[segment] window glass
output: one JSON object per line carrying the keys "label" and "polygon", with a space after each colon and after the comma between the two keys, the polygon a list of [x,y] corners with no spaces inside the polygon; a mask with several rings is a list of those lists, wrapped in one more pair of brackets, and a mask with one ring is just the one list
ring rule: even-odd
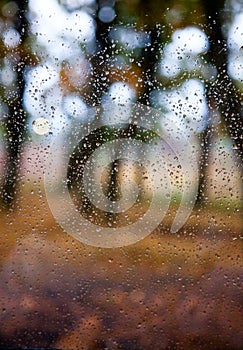
{"label": "window glass", "polygon": [[241,0],[214,1],[102,0],[5,0],[0,2],[0,286],[0,349],[21,349],[37,348],[72,349],[240,349],[242,345],[242,248],[241,244],[242,204],[242,146],[243,6]]}

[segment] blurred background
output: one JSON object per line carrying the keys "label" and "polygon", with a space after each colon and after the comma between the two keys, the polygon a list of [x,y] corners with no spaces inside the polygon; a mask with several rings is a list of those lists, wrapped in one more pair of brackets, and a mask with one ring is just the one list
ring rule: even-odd
{"label": "blurred background", "polygon": [[[242,277],[242,254],[241,239],[242,193],[241,185],[242,167],[243,9],[243,0],[169,0],[165,1],[153,0],[51,0],[7,1],[1,0],[0,8],[0,267],[0,347],[52,347],[62,349],[192,349],[240,349],[242,345],[242,300],[240,296]],[[139,243],[126,247],[114,249],[96,248],[82,244],[66,234],[54,220],[47,202],[44,187],[45,164],[51,142],[61,131],[77,122],[88,125],[95,117],[90,111],[92,107],[113,108],[110,114],[101,116],[101,121],[108,129],[99,129],[98,140],[107,139],[107,131],[112,123],[126,121],[128,116],[119,112],[119,105],[129,106],[138,102],[161,112],[154,122],[162,131],[166,120],[174,132],[179,129],[193,147],[199,172],[199,189],[195,207],[187,223],[175,234],[170,233],[171,224],[178,208],[182,183],[177,161],[168,171],[173,180],[174,190],[169,210],[162,224],[150,235]],[[106,174],[107,194],[111,200],[117,201],[123,166],[114,160]],[[75,162],[81,158],[75,153],[70,164],[73,170],[69,176],[72,189],[78,191],[73,185],[78,178]],[[95,140],[87,139],[93,150]],[[96,214],[89,209],[87,213],[91,216]],[[135,210],[131,216],[139,216]]]}

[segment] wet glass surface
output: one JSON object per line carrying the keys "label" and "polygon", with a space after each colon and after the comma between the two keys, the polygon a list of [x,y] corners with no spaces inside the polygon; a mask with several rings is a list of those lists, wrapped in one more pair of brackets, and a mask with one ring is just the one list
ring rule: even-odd
{"label": "wet glass surface", "polygon": [[242,147],[243,5],[241,0],[213,1],[181,1],[50,0],[0,1],[0,305],[0,348],[113,349],[208,349],[241,349],[243,339],[242,328],[242,188]]}

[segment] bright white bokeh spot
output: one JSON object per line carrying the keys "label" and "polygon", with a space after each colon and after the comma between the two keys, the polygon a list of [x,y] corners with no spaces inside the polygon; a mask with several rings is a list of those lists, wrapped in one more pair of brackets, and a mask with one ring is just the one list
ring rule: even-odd
{"label": "bright white bokeh spot", "polygon": [[230,49],[239,50],[243,45],[243,13],[240,13],[236,15],[232,25],[229,31],[228,36],[228,46],[229,44]]}
{"label": "bright white bokeh spot", "polygon": [[188,135],[201,132],[205,127],[207,112],[208,112],[204,86],[202,82],[196,79],[191,79],[183,83],[179,88],[163,92],[158,94],[155,98],[160,105],[165,108],[167,112],[166,114],[167,118],[171,121],[171,128],[179,126]]}
{"label": "bright white bokeh spot", "polygon": [[228,64],[228,68],[230,76],[234,79],[241,80],[239,81],[243,82],[243,31],[243,14],[242,12],[240,13],[235,15],[235,17],[228,34],[228,46],[231,52],[229,56]]}
{"label": "bright white bokeh spot", "polygon": [[48,134],[51,128],[50,123],[46,118],[40,117],[33,121],[33,124],[32,122],[34,132],[39,135],[43,135]]}
{"label": "bright white bokeh spot", "polygon": [[14,48],[19,45],[20,41],[20,36],[18,32],[18,31],[13,28],[8,28],[10,29],[5,30],[3,34],[3,41],[6,47],[10,48]]}
{"label": "bright white bokeh spot", "polygon": [[93,39],[95,34],[95,27],[93,18],[86,12],[82,10],[78,10],[71,12],[66,11],[64,7],[59,4],[57,0],[44,0],[40,1],[36,0],[30,0],[29,6],[34,15],[34,20],[32,21],[31,28],[32,32],[36,35],[38,43],[45,46],[51,59],[56,59],[63,60],[72,57],[76,54],[80,53],[80,42],[89,41]]}
{"label": "bright white bokeh spot", "polygon": [[[107,94],[103,98],[103,104],[105,112],[103,118],[104,123],[110,124],[114,123],[118,123],[127,121],[130,116],[130,106],[135,99],[136,95],[134,90],[127,84],[122,82],[114,82],[110,87]],[[127,107],[126,109],[122,106],[126,105]]]}
{"label": "bright white bokeh spot", "polygon": [[63,103],[64,110],[67,115],[73,117],[77,117],[83,119],[85,118],[88,110],[88,107],[79,96],[75,95],[69,95],[65,97]]}
{"label": "bright white bokeh spot", "polygon": [[133,101],[135,97],[135,93],[134,91],[129,85],[122,82],[116,82],[111,85],[107,95],[107,97],[113,101],[114,102],[121,104],[126,104]]}
{"label": "bright white bokeh spot", "polygon": [[3,85],[8,86],[9,86],[14,83],[14,82],[16,78],[16,73],[12,70],[10,65],[6,65],[1,69],[0,74],[0,80]]}
{"label": "bright white bokeh spot", "polygon": [[183,70],[187,69],[189,70],[198,69],[201,61],[197,61],[196,56],[207,51],[209,46],[208,40],[206,35],[203,31],[196,27],[187,27],[185,28],[176,30],[172,35],[172,42],[166,45],[164,51],[164,56],[161,62],[160,71],[163,76],[170,77],[174,77],[179,74]]}
{"label": "bright white bokeh spot", "polygon": [[231,59],[229,60],[228,69],[230,76],[234,79],[236,79],[242,82],[243,82],[243,51],[242,53],[236,54],[231,54],[230,57]]}
{"label": "bright white bokeh spot", "polygon": [[57,88],[53,90],[53,86],[56,86],[59,80],[59,75],[57,69],[53,65],[48,62],[47,61],[45,66],[40,65],[30,70],[27,75],[26,86],[24,97],[24,102],[28,112],[35,116],[41,117],[45,113],[51,114],[58,104],[57,103],[60,98],[60,93]]}
{"label": "bright white bokeh spot", "polygon": [[196,27],[187,27],[185,28],[176,30],[172,35],[172,43],[177,46],[176,47],[177,50],[181,50],[181,52],[191,52],[197,54],[204,52],[206,52],[208,48],[208,40],[206,34],[200,29]]}
{"label": "bright white bokeh spot", "polygon": [[83,6],[89,6],[95,2],[95,0],[62,0],[62,2],[60,2],[70,10],[72,11],[79,8]]}

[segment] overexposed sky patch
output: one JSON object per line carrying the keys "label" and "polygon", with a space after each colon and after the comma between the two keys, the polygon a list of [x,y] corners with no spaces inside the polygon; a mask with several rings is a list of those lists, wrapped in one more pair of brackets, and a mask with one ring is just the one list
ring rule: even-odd
{"label": "overexposed sky patch", "polygon": [[243,12],[237,14],[234,19],[229,31],[228,36],[228,45],[230,49],[239,50],[243,47]]}
{"label": "overexposed sky patch", "polygon": [[86,12],[82,10],[79,10],[71,12],[66,11],[64,7],[58,4],[57,0],[30,0],[29,7],[32,13],[31,29],[37,40],[40,45],[44,45],[51,58],[62,60],[70,57],[81,48],[79,46],[81,42],[92,40],[95,34],[95,26],[93,18]]}
{"label": "overexposed sky patch", "polygon": [[228,64],[229,73],[232,78],[240,81],[243,82],[243,12],[236,14],[228,34],[228,46],[231,52],[229,56]]}
{"label": "overexposed sky patch", "polygon": [[189,79],[182,84],[179,88],[167,91],[162,92],[157,95],[157,102],[167,110],[166,114],[169,119],[173,121],[177,126],[181,125],[185,132],[189,134],[201,132],[205,126],[206,117],[207,111],[207,106],[203,82],[197,79]]}
{"label": "overexposed sky patch", "polygon": [[180,72],[186,68],[190,68],[187,62],[191,62],[191,69],[195,68],[193,62],[196,56],[207,51],[209,46],[208,40],[206,34],[200,29],[196,27],[187,27],[185,28],[176,30],[172,35],[172,42],[168,43],[165,47],[163,54],[163,58],[160,65],[160,73],[164,76],[169,77],[173,77],[177,76]]}
{"label": "overexposed sky patch", "polygon": [[65,113],[69,116],[72,117],[81,118],[79,119],[84,120],[86,116],[88,111],[88,107],[87,104],[85,104],[81,97],[78,96],[74,94],[70,94],[72,95],[65,96],[63,100],[63,105]]}
{"label": "overexposed sky patch", "polygon": [[[92,17],[78,6],[85,5],[83,0],[80,4],[76,3],[77,9],[71,12],[67,11],[64,6],[60,5],[57,0],[30,0],[29,3],[31,23],[31,30],[36,39],[36,44],[41,52],[42,60],[41,64],[29,71],[27,75],[25,95],[24,99],[28,112],[32,115],[32,119],[43,117],[49,119],[53,130],[57,130],[67,123],[70,116],[84,115],[87,107],[85,103],[78,97],[71,94],[69,97],[65,97],[60,78],[63,62],[69,62],[70,71],[66,72],[72,83],[79,83],[78,79],[84,80],[85,78],[82,68],[87,69],[78,63],[81,59],[83,65],[83,54],[80,45],[93,39],[95,34],[95,24]],[[77,75],[75,82],[72,81],[74,70]]]}
{"label": "overexposed sky patch", "polygon": [[[58,83],[60,79],[60,66],[63,61],[73,62],[82,56],[80,44],[93,39],[95,34],[95,22],[91,15],[78,6],[86,0],[74,0],[76,10],[70,12],[60,5],[57,0],[30,0],[29,4],[31,12],[31,29],[37,40],[37,44],[47,54],[43,54],[43,61],[41,65],[31,69],[27,76],[27,83],[25,97],[25,103],[28,110],[33,116],[50,118],[58,124],[63,115],[72,116],[85,115],[87,106],[81,98],[76,95],[64,96]],[[165,46],[163,53],[163,58],[160,65],[160,73],[171,80],[184,70],[193,70],[200,69],[200,54],[207,52],[209,45],[207,37],[203,30],[195,26],[189,26],[182,29],[177,29],[172,35],[172,41]],[[160,93],[159,102],[164,103],[172,119],[176,122],[183,122],[189,128],[201,131],[207,111],[203,83],[196,79],[189,79],[178,89]],[[243,74],[242,67],[243,53],[241,49],[243,42],[243,13],[236,15],[229,32],[228,44],[232,52],[232,58],[229,62],[230,75],[239,80]],[[107,94],[102,101],[108,105],[129,104],[130,101],[135,101],[135,93],[128,85],[121,82],[112,83]],[[142,32],[135,32],[132,28],[120,27],[112,31],[112,35],[130,49],[143,46],[149,43],[149,36]],[[85,77],[81,74],[86,74],[86,69],[76,71],[82,81]],[[111,113],[108,119],[113,117]],[[119,116],[123,119],[127,116]],[[115,113],[118,117],[120,113]],[[67,0],[66,3],[72,3]]]}
{"label": "overexposed sky patch", "polygon": [[[121,82],[114,82],[110,87],[107,93],[103,98],[103,103],[105,112],[103,116],[103,122],[109,124],[115,123],[119,123],[127,121],[130,116],[130,107],[132,102],[135,102],[135,92],[128,84]],[[126,108],[123,106],[126,105]]]}

